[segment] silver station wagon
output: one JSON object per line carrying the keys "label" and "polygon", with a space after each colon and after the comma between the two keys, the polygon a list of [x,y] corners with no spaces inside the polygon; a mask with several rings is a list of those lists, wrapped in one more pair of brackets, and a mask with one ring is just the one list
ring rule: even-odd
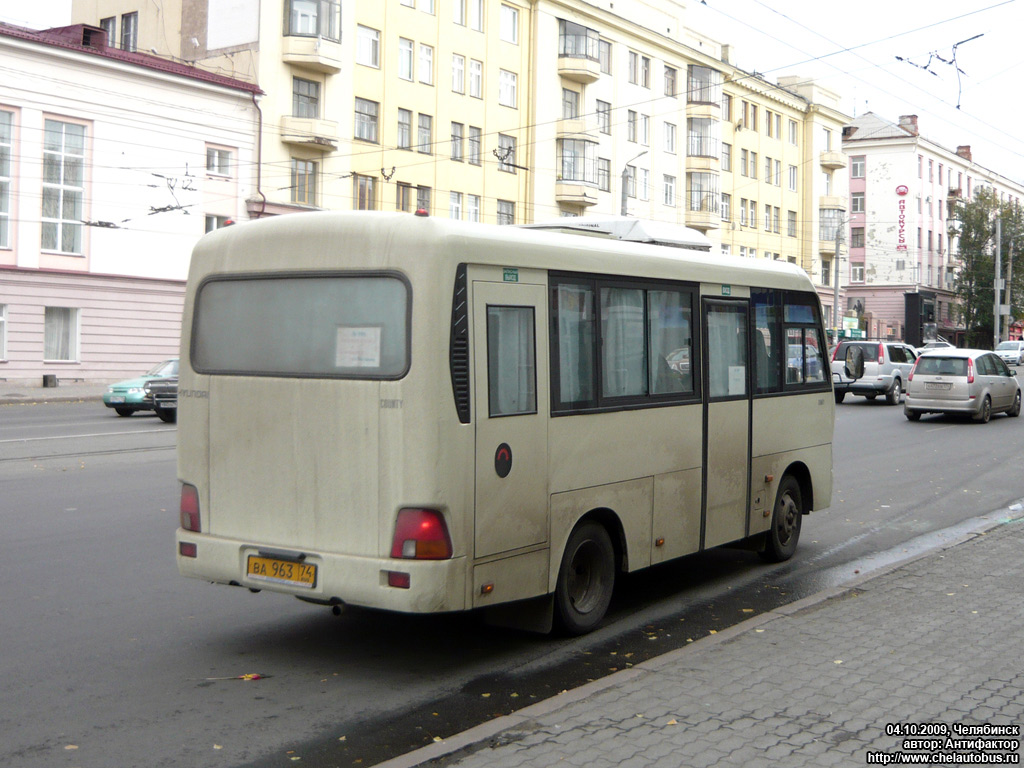
{"label": "silver station wagon", "polygon": [[1014,418],[1021,413],[1021,388],[1014,372],[995,353],[983,350],[944,348],[921,355],[908,378],[904,410],[905,417],[914,422],[926,413],[969,414],[975,421],[988,422],[993,412],[1005,412]]}

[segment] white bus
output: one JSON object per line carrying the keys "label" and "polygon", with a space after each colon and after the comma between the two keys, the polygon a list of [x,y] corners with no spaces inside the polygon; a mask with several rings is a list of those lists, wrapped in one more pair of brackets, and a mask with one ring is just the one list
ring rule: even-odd
{"label": "white bus", "polygon": [[804,514],[831,504],[834,406],[819,301],[808,276],[794,265],[568,234],[455,222],[408,214],[320,212],[285,216],[219,230],[201,239],[193,254],[185,304],[179,389],[178,470],[182,486],[177,558],[180,573],[208,581],[287,593],[312,602],[421,613],[491,609],[495,621],[580,634],[595,628],[606,612],[617,575],[716,546],[741,542],[777,562],[794,554]]}

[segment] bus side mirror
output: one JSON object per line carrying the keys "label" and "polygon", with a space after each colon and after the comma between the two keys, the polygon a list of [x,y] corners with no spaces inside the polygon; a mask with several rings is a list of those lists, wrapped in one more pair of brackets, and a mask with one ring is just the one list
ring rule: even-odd
{"label": "bus side mirror", "polygon": [[851,345],[847,348],[845,362],[845,374],[847,377],[855,380],[863,377],[864,373],[864,352],[861,346]]}

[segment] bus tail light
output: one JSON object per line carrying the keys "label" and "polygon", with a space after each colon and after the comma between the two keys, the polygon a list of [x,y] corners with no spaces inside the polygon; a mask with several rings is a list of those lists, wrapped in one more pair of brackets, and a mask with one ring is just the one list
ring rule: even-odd
{"label": "bus tail light", "polygon": [[974,369],[973,359],[969,358],[967,360],[967,381],[969,384],[974,383],[975,378]]}
{"label": "bus tail light", "polygon": [[181,489],[180,508],[180,519],[181,527],[185,530],[197,532],[201,532],[201,526],[199,510],[199,501],[197,487],[183,482]]}
{"label": "bus tail light", "polygon": [[399,509],[392,545],[391,557],[406,559],[449,559],[452,555],[452,542],[443,516],[438,510],[411,508]]}

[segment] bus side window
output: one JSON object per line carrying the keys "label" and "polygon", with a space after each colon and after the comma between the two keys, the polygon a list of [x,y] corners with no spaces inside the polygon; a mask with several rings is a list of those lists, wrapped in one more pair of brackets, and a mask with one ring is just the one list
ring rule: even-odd
{"label": "bus side window", "polygon": [[781,293],[773,290],[751,291],[753,315],[753,336],[755,377],[755,391],[760,394],[781,391],[780,377],[782,356],[781,321]]}
{"label": "bus side window", "polygon": [[535,326],[533,307],[500,306],[487,305],[487,336],[489,416],[498,416],[537,413],[536,385]]}

